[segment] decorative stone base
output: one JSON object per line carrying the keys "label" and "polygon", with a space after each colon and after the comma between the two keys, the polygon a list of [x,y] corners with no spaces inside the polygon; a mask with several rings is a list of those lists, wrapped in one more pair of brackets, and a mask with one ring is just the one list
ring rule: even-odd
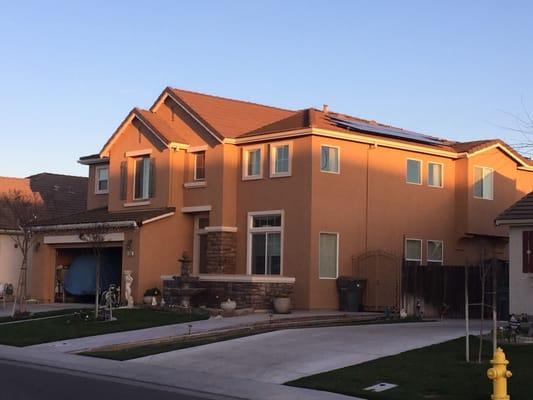
{"label": "decorative stone base", "polygon": [[[201,279],[194,283],[194,287],[207,289],[191,299],[191,305],[196,307],[203,306],[211,308],[219,308],[221,302],[230,299],[236,301],[238,309],[247,308],[252,308],[256,310],[268,310],[272,309],[272,299],[275,297],[291,297],[293,292],[294,282],[267,282],[241,281],[203,280]],[[179,296],[177,295],[180,285],[179,278],[175,280],[165,279],[163,283],[163,295],[167,304],[179,304]]]}
{"label": "decorative stone base", "polygon": [[207,273],[226,274],[233,274],[236,270],[236,232],[224,232],[216,231],[216,232],[207,232],[207,267]]}

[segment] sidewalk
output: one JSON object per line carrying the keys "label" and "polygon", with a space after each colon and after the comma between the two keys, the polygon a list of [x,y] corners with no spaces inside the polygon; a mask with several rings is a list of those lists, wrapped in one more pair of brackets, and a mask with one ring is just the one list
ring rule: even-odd
{"label": "sidewalk", "polygon": [[325,392],[279,385],[232,377],[228,377],[201,372],[191,371],[187,368],[169,368],[138,363],[128,363],[41,350],[33,348],[17,348],[0,345],[0,360],[16,361],[42,367],[51,367],[58,371],[62,371],[66,373],[83,373],[107,378],[124,379],[129,381],[153,384],[164,387],[210,394],[230,396],[243,399],[266,400],[357,400],[357,398]]}
{"label": "sidewalk", "polygon": [[[189,334],[189,325],[191,325],[191,334],[205,332],[223,330],[248,326],[262,322],[267,323],[270,319],[270,315],[266,313],[257,313],[248,315],[221,319],[211,318],[206,320],[162,326],[130,331],[120,332],[41,344],[25,347],[31,349],[65,353],[79,352],[85,350],[108,346],[155,340],[163,340]],[[283,320],[319,318],[340,317],[345,316],[364,319],[370,319],[380,314],[372,313],[349,313],[334,311],[295,311],[287,315],[276,314],[272,315],[272,322]]]}

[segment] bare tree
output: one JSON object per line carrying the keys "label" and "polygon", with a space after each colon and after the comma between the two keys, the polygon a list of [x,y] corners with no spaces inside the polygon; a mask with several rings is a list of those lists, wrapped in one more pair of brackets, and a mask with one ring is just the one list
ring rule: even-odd
{"label": "bare tree", "polygon": [[15,296],[12,312],[12,316],[21,313],[27,312],[27,274],[30,252],[33,247],[35,239],[32,229],[32,225],[42,211],[43,205],[41,198],[36,193],[24,193],[19,190],[14,190],[7,193],[0,195],[0,217],[11,223],[14,229],[7,231],[14,243],[16,248],[20,251],[22,258],[17,286]]}

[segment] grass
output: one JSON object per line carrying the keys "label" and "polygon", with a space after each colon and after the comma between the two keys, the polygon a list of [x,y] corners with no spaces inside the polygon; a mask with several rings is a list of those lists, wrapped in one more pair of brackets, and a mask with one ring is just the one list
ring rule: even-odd
{"label": "grass", "polygon": [[30,313],[20,316],[12,317],[10,316],[0,317],[0,323],[19,321],[50,317],[78,313],[83,310],[77,309],[70,308],[72,309],[67,309],[47,311],[44,312]]}
{"label": "grass", "polygon": [[91,320],[85,320],[79,316],[88,314],[84,313],[73,315],[67,315],[55,318],[40,320],[33,320],[12,324],[0,324],[0,344],[23,347],[43,343],[117,332],[139,329],[206,319],[210,316],[206,313],[194,313],[190,315],[176,312],[160,311],[148,309],[121,309],[113,311],[113,315],[118,320],[110,322],[106,322]]}
{"label": "grass", "polygon": [[[482,364],[473,363],[467,364],[464,360],[464,338],[379,359],[349,367],[307,377],[286,384],[289,385],[333,392],[360,397],[371,400],[420,400],[425,399],[440,400],[462,399],[469,400],[482,400],[489,399],[492,392],[492,384],[486,376],[486,371],[490,366],[488,361],[492,346],[490,342],[483,343],[486,353]],[[531,400],[531,377],[533,373],[533,345],[511,345],[503,343],[502,346],[510,363],[508,367],[513,373],[513,377],[509,380],[509,392],[513,400]],[[374,393],[362,389],[380,382],[394,383],[400,386],[380,393]],[[477,352],[478,339],[472,337],[471,345]],[[471,359],[477,359],[475,355],[473,349]]]}
{"label": "grass", "polygon": [[[119,347],[114,349],[98,350],[94,350],[80,353],[80,354],[93,357],[124,361],[147,356],[198,346],[235,339],[270,332],[281,328],[257,327],[249,327],[222,333],[213,333],[198,337],[184,337],[169,341],[165,341],[135,346]],[[352,322],[342,325],[357,325],[380,324],[404,323],[409,322],[424,322],[417,319],[411,318],[409,319],[399,320],[395,319],[372,321],[364,321]],[[287,326],[280,329],[290,329]]]}

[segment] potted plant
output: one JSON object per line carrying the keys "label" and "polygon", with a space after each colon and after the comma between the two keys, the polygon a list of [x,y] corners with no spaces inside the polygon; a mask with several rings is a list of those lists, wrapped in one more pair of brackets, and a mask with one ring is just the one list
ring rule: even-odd
{"label": "potted plant", "polygon": [[144,294],[143,302],[148,305],[152,305],[155,299],[155,298],[161,294],[160,290],[158,288],[154,287],[154,288],[147,289]]}
{"label": "potted plant", "polygon": [[229,298],[225,301],[220,303],[220,305],[221,309],[225,312],[233,312],[236,308],[236,302],[234,301]]}
{"label": "potted plant", "polygon": [[289,295],[285,292],[278,290],[273,292],[273,296],[272,300],[274,312],[278,314],[286,314],[290,313],[291,309],[291,300]]}

